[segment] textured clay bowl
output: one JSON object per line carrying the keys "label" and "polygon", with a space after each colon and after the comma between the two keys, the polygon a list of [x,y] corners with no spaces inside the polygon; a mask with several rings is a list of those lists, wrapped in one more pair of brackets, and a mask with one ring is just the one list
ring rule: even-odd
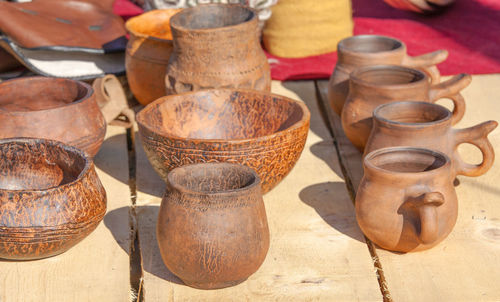
{"label": "textured clay bowl", "polygon": [[214,89],[163,97],[150,104],[137,115],[140,135],[148,158],[157,172],[166,182],[168,172],[179,166],[193,163],[212,162],[226,162],[239,163],[253,168],[262,180],[262,192],[267,192],[279,183],[290,171],[297,161],[304,147],[309,127],[310,114],[304,103],[281,96],[252,90]]}
{"label": "textured clay bowl", "polygon": [[33,137],[57,140],[85,151],[92,156],[97,153],[104,139],[106,131],[106,122],[97,104],[93,90],[88,84],[74,80],[43,77],[26,77],[7,81],[0,83],[0,138],[21,137]]}
{"label": "textured clay bowl", "polygon": [[0,210],[0,258],[19,260],[31,260],[53,256],[64,252],[79,242],[94,230],[102,219],[106,211],[106,193],[96,174],[92,160],[82,151],[55,141],[42,139],[26,138],[0,139]]}

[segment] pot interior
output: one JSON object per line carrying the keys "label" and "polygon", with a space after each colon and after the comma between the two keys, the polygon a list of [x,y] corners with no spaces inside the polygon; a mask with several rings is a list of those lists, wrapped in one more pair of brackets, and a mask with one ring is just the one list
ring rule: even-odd
{"label": "pot interior", "polygon": [[154,10],[133,18],[126,22],[126,26],[127,30],[137,35],[141,35],[154,37],[160,39],[168,40],[172,40],[172,35],[170,25],[170,20],[172,16],[182,9],[161,9],[159,10]]}
{"label": "pot interior", "polygon": [[402,47],[402,43],[397,40],[386,37],[380,36],[355,36],[341,41],[341,48],[351,51],[355,52],[366,53],[373,53],[390,51],[398,49]]}
{"label": "pot interior", "polygon": [[87,162],[84,156],[76,151],[72,148],[66,149],[59,144],[47,143],[43,140],[31,139],[15,139],[11,140],[7,139],[0,142],[0,177],[0,189],[7,190],[41,190],[55,187],[75,181],[84,170]]}
{"label": "pot interior", "polygon": [[255,13],[251,10],[243,6],[235,5],[227,5],[221,4],[219,5],[203,5],[191,8],[185,9],[174,17],[171,22],[173,26],[181,27],[190,30],[206,29],[219,28],[233,26],[249,21],[256,17]]}
{"label": "pot interior", "polygon": [[91,93],[91,88],[77,81],[66,79],[62,79],[39,77],[24,78],[7,81],[0,84],[0,110],[15,112],[25,112],[43,110],[57,108],[83,99]]}
{"label": "pot interior", "polygon": [[439,105],[429,103],[417,102],[397,102],[383,105],[377,108],[374,113],[374,116],[379,119],[383,119],[391,123],[416,124],[421,124],[438,122],[450,118],[452,114],[447,109]]}
{"label": "pot interior", "polygon": [[355,77],[360,80],[371,85],[402,85],[419,82],[425,80],[425,75],[419,71],[402,67],[383,66],[385,67],[374,67],[368,68],[360,72],[355,74]]}
{"label": "pot interior", "polygon": [[301,106],[289,99],[266,94],[254,93],[250,91],[245,92],[226,90],[214,90],[210,91],[203,91],[177,96],[166,97],[163,102],[152,104],[139,114],[138,121],[145,124],[154,131],[182,138],[193,139],[218,139],[222,140],[245,139],[251,139],[269,135],[289,128],[301,121],[305,114]]}
{"label": "pot interior", "polygon": [[392,172],[403,173],[415,173],[429,171],[443,167],[447,163],[447,158],[441,154],[426,149],[412,148],[390,148],[379,150],[380,152],[375,151],[374,154],[366,156],[368,161],[377,168]]}

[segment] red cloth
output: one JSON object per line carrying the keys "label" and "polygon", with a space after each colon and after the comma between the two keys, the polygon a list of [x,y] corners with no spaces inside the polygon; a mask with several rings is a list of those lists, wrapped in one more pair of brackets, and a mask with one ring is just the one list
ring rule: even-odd
{"label": "red cloth", "polygon": [[143,13],[143,10],[130,1],[128,0],[116,0],[113,4],[113,13],[122,17],[125,21],[132,17],[133,17],[142,13]]}
{"label": "red cloth", "polygon": [[[462,73],[477,74],[500,73],[500,0],[456,0],[455,4],[442,13],[435,15],[421,15],[392,8],[381,0],[352,0],[355,27],[354,34],[379,34],[397,38],[405,42],[410,55],[418,55],[440,49],[447,49],[450,55],[446,61],[437,66],[443,75]],[[280,80],[329,78],[334,68],[337,59],[336,52],[318,56],[295,59],[279,58],[268,54],[268,58],[273,58],[271,65],[271,74],[273,79]]]}

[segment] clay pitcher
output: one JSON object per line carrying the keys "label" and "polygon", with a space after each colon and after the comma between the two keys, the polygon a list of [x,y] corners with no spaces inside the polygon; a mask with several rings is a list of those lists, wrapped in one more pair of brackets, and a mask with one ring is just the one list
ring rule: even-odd
{"label": "clay pitcher", "polygon": [[173,47],[172,35],[170,28],[170,18],[181,9],[163,9],[161,10],[154,10],[130,19],[125,24],[126,28],[130,35],[126,51],[125,64],[128,82],[131,90],[135,97],[141,104],[145,105],[165,95],[166,95],[164,80],[167,66]]}
{"label": "clay pitcher", "polygon": [[454,124],[461,120],[465,111],[465,101],[459,92],[471,82],[471,75],[459,74],[446,81],[439,84],[431,85],[423,72],[409,68],[397,66],[381,66],[360,67],[350,75],[350,90],[341,117],[343,129],[348,139],[362,152],[368,139],[372,126],[372,112],[378,106],[384,104],[402,100],[421,101],[433,103],[442,98],[452,99],[454,107],[451,123]]}
{"label": "clay pitcher", "polygon": [[438,244],[451,232],[456,222],[458,212],[457,198],[453,183],[455,176],[450,159],[443,153],[427,149],[410,147],[390,147],[377,150],[370,153],[364,158],[364,175],[358,188],[355,204],[357,221],[364,234],[375,243],[381,247],[392,251],[405,252],[418,251],[428,249]]}
{"label": "clay pitcher", "polygon": [[[365,150],[365,154],[377,149],[394,146],[409,146],[429,148],[443,152],[451,159],[454,171],[457,175],[479,176],[487,172],[493,164],[495,156],[493,147],[486,136],[497,127],[498,123],[494,121],[487,121],[472,127],[461,129],[453,129],[451,121],[452,114],[448,109],[436,104],[421,102],[396,102],[379,106],[375,110],[373,116],[373,129],[368,140]],[[483,159],[480,165],[470,164],[462,159],[458,151],[459,144],[468,143],[476,146],[481,151]]]}
{"label": "clay pitcher", "polygon": [[161,204],[157,226],[157,239],[163,261],[170,271],[180,278],[184,283],[195,288],[208,289],[222,288],[235,285],[245,280],[259,268],[266,256],[269,246],[269,233],[265,209],[261,193],[259,177],[252,169],[241,165],[225,163],[206,163],[183,166],[175,169],[168,175],[167,190]]}
{"label": "clay pitcher", "polygon": [[167,94],[174,94],[211,88],[246,88],[265,91],[270,91],[270,71],[267,59],[260,45],[257,12],[245,6],[232,4],[211,4],[187,8],[172,17],[170,22],[174,41],[174,49],[169,62],[165,81]]}
{"label": "clay pitcher", "polygon": [[338,60],[333,73],[330,78],[328,89],[328,96],[330,104],[334,111],[340,115],[349,91],[349,74],[356,69],[361,67],[379,65],[399,65],[419,69],[428,75],[433,84],[439,83],[440,79],[440,75],[439,71],[435,65],[442,62],[447,58],[448,54],[447,50],[440,50],[415,57],[412,57],[407,54],[406,46],[402,41],[390,37],[374,35],[358,35],[341,40],[337,47],[337,52]]}

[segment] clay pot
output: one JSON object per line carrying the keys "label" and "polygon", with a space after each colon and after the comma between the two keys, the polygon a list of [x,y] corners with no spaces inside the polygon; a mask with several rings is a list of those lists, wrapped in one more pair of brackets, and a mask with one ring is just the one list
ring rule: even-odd
{"label": "clay pot", "polygon": [[127,30],[130,34],[126,52],[125,63],[127,77],[131,91],[141,104],[146,105],[160,97],[166,95],[164,79],[166,74],[166,70],[173,47],[172,35],[170,28],[170,18],[181,9],[164,9],[162,10],[154,10],[130,19],[125,24]]}
{"label": "clay pot", "polygon": [[211,88],[246,88],[265,91],[270,91],[271,78],[267,59],[261,47],[259,37],[258,20],[256,12],[248,7],[234,4],[211,4],[187,8],[172,17],[170,22],[174,41],[174,49],[169,62],[165,81],[167,94],[174,94]]}
{"label": "clay pot", "polygon": [[418,70],[397,66],[372,66],[358,69],[350,75],[350,91],[341,115],[342,125],[347,138],[362,152],[368,139],[372,126],[372,112],[379,105],[403,100],[433,102],[443,98],[450,98],[454,104],[453,116],[450,121],[454,124],[461,120],[465,111],[465,102],[459,91],[468,85],[471,81],[470,75],[463,74],[457,75],[447,81],[431,86],[426,75]]}
{"label": "clay pot", "polygon": [[394,251],[405,252],[418,251],[428,249],[438,244],[453,230],[457,217],[457,199],[453,183],[455,176],[450,159],[443,153],[422,148],[404,147],[391,147],[377,150],[370,153],[364,158],[364,175],[358,188],[355,204],[357,221],[363,232],[367,237],[382,248]]}
{"label": "clay pot", "polygon": [[216,289],[235,285],[245,280],[258,269],[265,259],[269,246],[269,232],[265,209],[260,189],[260,181],[258,175],[250,168],[240,165],[224,163],[207,163],[190,165],[174,169],[168,176],[167,191],[161,203],[157,226],[157,238],[163,261],[170,271],[180,278],[186,285],[203,289]]}
{"label": "clay pot", "polygon": [[26,77],[7,81],[0,83],[0,138],[19,137],[34,137],[52,139],[74,146],[85,151],[93,157],[98,151],[104,139],[106,131],[106,122],[96,102],[93,90],[88,84],[74,80],[42,77]]}
{"label": "clay pot", "polygon": [[253,168],[262,180],[262,192],[267,192],[279,183],[290,171],[297,161],[304,147],[309,127],[310,114],[305,104],[282,96],[251,90],[213,89],[163,97],[150,104],[137,115],[140,136],[148,158],[159,175],[166,181],[168,172],[177,167],[191,163],[214,162],[226,162],[239,163]]}
{"label": "clay pot", "polygon": [[[452,129],[451,112],[444,107],[434,104],[422,102],[396,102],[379,106],[375,110],[373,116],[373,128],[365,149],[365,154],[377,149],[394,146],[409,146],[429,148],[443,152],[451,159],[456,174],[471,176],[479,176],[487,172],[493,164],[495,156],[493,147],[486,136],[497,127],[498,123],[494,121],[489,121],[464,129]],[[463,161],[458,152],[458,146],[464,143],[474,144],[482,152],[483,158],[482,163],[478,165],[469,164]]]}
{"label": "clay pot", "polygon": [[0,210],[0,258],[19,260],[29,260],[50,257],[64,252],[78,243],[94,230],[106,213],[106,193],[94,169],[94,165],[90,157],[80,150],[51,140],[28,138],[0,139]]}
{"label": "clay pot", "polygon": [[330,104],[334,111],[340,115],[349,91],[349,75],[356,69],[361,67],[379,65],[399,65],[419,69],[428,75],[433,84],[439,83],[440,79],[439,71],[435,65],[442,62],[447,58],[448,54],[447,50],[441,50],[415,57],[407,56],[406,49],[406,45],[401,41],[390,37],[374,35],[360,35],[347,38],[339,42],[337,49],[338,60],[333,73],[330,78],[328,89],[328,96]]}

